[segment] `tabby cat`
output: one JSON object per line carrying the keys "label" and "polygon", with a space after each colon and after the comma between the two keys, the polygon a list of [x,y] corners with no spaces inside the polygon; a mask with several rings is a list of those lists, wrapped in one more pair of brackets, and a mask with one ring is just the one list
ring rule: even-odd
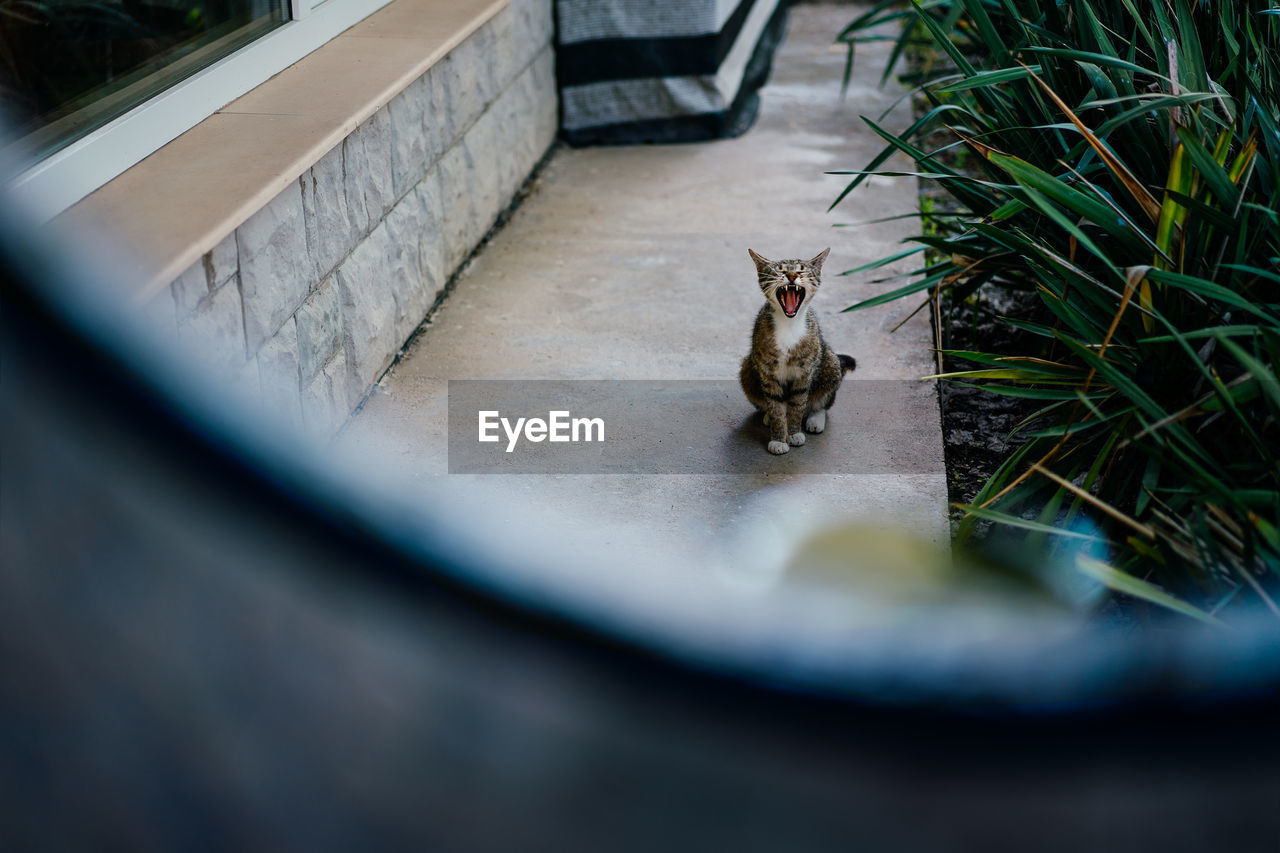
{"label": "tabby cat", "polygon": [[810,302],[820,286],[821,267],[829,252],[829,248],[810,260],[769,260],[749,249],[766,302],[755,321],[750,352],[741,364],[740,381],[748,400],[764,413],[765,426],[769,429],[768,451],[779,455],[805,443],[805,432],[820,433],[825,429],[827,409],[832,405],[844,373],[855,368],[855,358],[836,353],[824,340]]}

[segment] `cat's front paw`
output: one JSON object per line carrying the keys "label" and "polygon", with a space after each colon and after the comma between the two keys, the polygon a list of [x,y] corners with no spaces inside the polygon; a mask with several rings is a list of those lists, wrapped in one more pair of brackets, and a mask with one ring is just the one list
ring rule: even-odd
{"label": "cat's front paw", "polygon": [[791,449],[787,442],[775,440],[771,440],[768,444],[768,448],[769,452],[775,455],[779,455],[786,454]]}
{"label": "cat's front paw", "polygon": [[789,436],[788,441],[791,446],[803,446],[806,442],[806,437],[803,432],[797,431]]}

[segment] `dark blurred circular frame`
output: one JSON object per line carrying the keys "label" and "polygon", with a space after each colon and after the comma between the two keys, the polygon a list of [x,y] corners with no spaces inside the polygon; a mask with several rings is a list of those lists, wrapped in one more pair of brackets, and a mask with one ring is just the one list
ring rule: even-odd
{"label": "dark blurred circular frame", "polygon": [[174,383],[110,310],[109,271],[88,269],[9,220],[0,234],[4,275],[0,615],[0,788],[6,796],[3,849],[139,848],[677,849],[929,849],[1033,841],[1034,846],[1260,850],[1278,838],[1280,637],[1270,621],[1222,630],[1089,631],[1051,643],[992,642],[986,655],[919,656],[888,634],[859,648],[835,648],[779,600],[789,631],[766,630],[756,643],[703,631],[683,610],[626,620],[551,580],[533,586],[371,484],[342,481],[283,437],[221,409],[216,394]]}

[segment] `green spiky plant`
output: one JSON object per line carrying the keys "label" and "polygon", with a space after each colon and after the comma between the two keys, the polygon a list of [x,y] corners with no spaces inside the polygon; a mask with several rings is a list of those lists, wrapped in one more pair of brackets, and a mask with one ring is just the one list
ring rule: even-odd
{"label": "green spiky plant", "polygon": [[[887,22],[904,22],[893,56],[924,35],[944,66],[918,87],[929,105],[907,130],[897,134],[866,120],[888,143],[880,156],[853,177],[833,208],[870,174],[911,175],[940,185],[962,215],[931,219],[930,229],[912,239],[920,246],[852,273],[918,254],[924,263],[903,284],[849,310],[949,291],[955,304],[987,282],[1038,294],[1046,322],[1005,321],[1035,336],[1042,346],[1018,355],[950,351],[946,354],[976,366],[942,377],[1037,401],[1040,409],[1019,428],[1028,440],[1007,458],[966,510],[957,538],[965,539],[981,518],[1028,530],[1049,540],[1087,513],[1110,545],[1111,563],[1082,562],[1079,568],[1123,591],[1168,606],[1171,592],[1203,615],[1249,599],[1280,615],[1280,383],[1280,10],[1264,0],[1217,4],[1194,0],[1085,0],[1063,4],[1033,0],[879,2],[839,35],[850,48]],[[979,155],[961,172],[944,152],[959,145]],[[899,151],[915,161],[916,172],[887,171],[883,165]]]}

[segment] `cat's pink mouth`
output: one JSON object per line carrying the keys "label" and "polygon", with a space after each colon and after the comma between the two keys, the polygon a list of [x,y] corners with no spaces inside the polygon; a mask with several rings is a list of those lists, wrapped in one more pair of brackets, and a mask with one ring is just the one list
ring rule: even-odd
{"label": "cat's pink mouth", "polygon": [[786,316],[794,317],[804,297],[804,290],[800,285],[788,284],[777,288],[775,295]]}

